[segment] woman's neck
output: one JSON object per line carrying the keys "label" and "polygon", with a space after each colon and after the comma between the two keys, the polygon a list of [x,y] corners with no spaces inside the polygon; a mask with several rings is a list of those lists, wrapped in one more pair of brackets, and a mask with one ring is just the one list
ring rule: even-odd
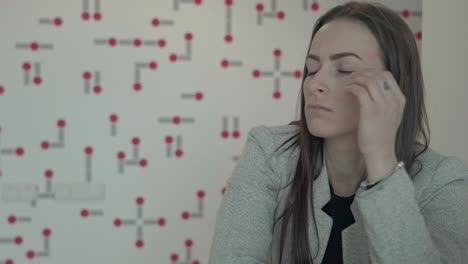
{"label": "woman's neck", "polygon": [[336,195],[345,197],[353,195],[359,187],[360,182],[365,179],[366,164],[357,144],[351,141],[347,141],[350,143],[327,140],[325,144],[325,158],[329,180],[333,188]]}

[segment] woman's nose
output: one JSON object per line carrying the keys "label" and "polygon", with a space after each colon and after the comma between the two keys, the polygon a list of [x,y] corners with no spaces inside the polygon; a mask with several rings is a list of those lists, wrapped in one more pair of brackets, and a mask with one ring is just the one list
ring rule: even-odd
{"label": "woman's nose", "polygon": [[319,94],[324,92],[325,90],[324,88],[319,85],[314,85],[312,88],[312,93],[315,94]]}
{"label": "woman's nose", "polygon": [[314,78],[308,85],[308,90],[313,94],[320,94],[324,93],[328,90],[328,86],[326,82],[320,79],[316,79]]}
{"label": "woman's nose", "polygon": [[308,86],[308,90],[313,94],[326,93],[324,92],[328,91],[330,81],[330,76],[328,76],[328,72],[323,69],[319,69],[316,73],[310,77],[313,78],[309,81]]}

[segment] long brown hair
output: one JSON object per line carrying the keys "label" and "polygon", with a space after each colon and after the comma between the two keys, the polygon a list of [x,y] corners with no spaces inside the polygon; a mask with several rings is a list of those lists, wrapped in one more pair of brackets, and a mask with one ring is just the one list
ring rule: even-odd
{"label": "long brown hair", "polygon": [[[428,149],[430,138],[430,131],[426,111],[424,97],[424,86],[418,50],[414,35],[406,23],[396,12],[381,4],[350,1],[345,4],[334,7],[321,16],[315,23],[307,52],[317,31],[325,24],[335,19],[342,18],[362,23],[367,26],[379,43],[382,61],[388,71],[392,73],[406,99],[405,107],[401,123],[396,135],[395,149],[397,160],[405,161],[405,169],[409,174],[414,162],[420,163],[416,158]],[[321,173],[323,161],[324,139],[313,135],[309,133],[305,118],[303,89],[304,81],[308,74],[307,69],[304,65],[300,96],[301,100],[300,111],[300,119],[288,124],[297,126],[297,132],[278,147],[275,152],[288,142],[294,140],[291,145],[283,150],[300,147],[299,157],[293,178],[284,188],[291,185],[283,214],[276,219],[273,228],[280,219],[284,218],[281,225],[279,264],[282,262],[288,224],[291,220],[291,245],[290,259],[291,263],[313,263],[308,236],[308,199],[310,199],[315,227],[315,232],[318,234],[315,218],[313,198],[313,182]],[[422,135],[424,143],[417,142],[417,137]],[[410,176],[411,180],[423,167],[420,170]],[[422,147],[421,151],[417,153],[417,147]],[[320,247],[320,241],[318,241],[317,252]]]}

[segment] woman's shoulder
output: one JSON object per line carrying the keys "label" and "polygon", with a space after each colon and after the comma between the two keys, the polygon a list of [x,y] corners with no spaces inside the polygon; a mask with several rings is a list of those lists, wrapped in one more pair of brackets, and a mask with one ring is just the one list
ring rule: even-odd
{"label": "woman's shoulder", "polygon": [[467,166],[463,160],[455,156],[444,154],[428,146],[425,151],[416,158],[419,160],[423,166],[423,170],[429,171],[433,171],[433,174],[440,174],[444,169],[444,172],[451,171],[450,176],[444,176],[447,178],[451,177],[460,178],[467,178]]}
{"label": "woman's shoulder", "polygon": [[466,187],[468,183],[468,168],[463,160],[455,156],[444,154],[432,148],[428,147],[422,154],[417,157],[418,162],[422,167],[418,165],[411,168],[411,172],[414,173],[418,172],[414,178],[415,188],[423,190],[420,194],[423,201],[425,196],[428,197],[435,193],[445,186],[451,184],[464,184]]}
{"label": "woman's shoulder", "polygon": [[[281,150],[282,149],[287,147],[294,142],[294,138],[298,133],[298,127],[295,125],[269,125],[271,126],[263,125],[258,125],[251,128],[249,132],[249,136],[256,138],[255,139],[265,152],[265,154],[273,154],[278,147],[282,146]],[[291,140],[287,144],[283,145],[287,140]]]}
{"label": "woman's shoulder", "polygon": [[251,130],[260,131],[264,133],[266,133],[270,135],[278,135],[295,133],[298,131],[298,127],[295,125],[291,125],[287,124],[289,125],[258,125],[251,128]]}

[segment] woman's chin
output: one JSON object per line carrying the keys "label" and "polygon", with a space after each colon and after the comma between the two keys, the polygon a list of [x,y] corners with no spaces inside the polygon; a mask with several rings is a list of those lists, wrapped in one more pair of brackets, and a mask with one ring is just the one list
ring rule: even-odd
{"label": "woman's chin", "polygon": [[329,138],[327,137],[333,136],[333,134],[332,132],[328,130],[323,128],[323,127],[318,128],[316,127],[310,127],[309,125],[308,129],[310,134],[316,137],[325,138]]}

